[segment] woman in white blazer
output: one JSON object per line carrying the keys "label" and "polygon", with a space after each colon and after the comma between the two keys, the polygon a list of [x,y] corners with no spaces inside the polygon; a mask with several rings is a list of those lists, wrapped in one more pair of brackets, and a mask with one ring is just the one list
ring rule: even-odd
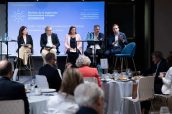
{"label": "woman in white blazer", "polygon": [[69,31],[67,35],[65,37],[65,50],[67,55],[68,53],[68,62],[71,62],[74,66],[77,58],[78,58],[79,54],[83,53],[82,52],[82,42],[78,42],[76,41],[81,41],[81,37],[78,33],[77,35],[76,28],[75,26],[71,26],[69,29]]}
{"label": "woman in white blazer", "polygon": [[163,84],[162,89],[161,90],[163,94],[170,94],[170,92],[172,89],[172,55],[168,56],[167,60],[170,67],[165,76],[165,78],[163,74],[160,75],[161,80],[162,78]]}

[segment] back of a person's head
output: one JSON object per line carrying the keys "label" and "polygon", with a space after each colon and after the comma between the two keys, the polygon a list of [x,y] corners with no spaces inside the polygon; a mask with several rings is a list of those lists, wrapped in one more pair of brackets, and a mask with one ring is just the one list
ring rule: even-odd
{"label": "back of a person's head", "polygon": [[84,55],[79,55],[79,56],[76,61],[76,65],[77,67],[88,66],[91,64],[91,60],[89,59],[90,58]]}
{"label": "back of a person's head", "polygon": [[154,51],[156,52],[153,52],[152,56],[154,56],[159,59],[163,59],[163,55],[162,52],[158,51]]}
{"label": "back of a person's head", "polygon": [[51,60],[55,59],[55,55],[53,53],[49,53],[47,54],[46,54],[45,58],[46,62],[50,62]]}
{"label": "back of a person's head", "polygon": [[74,95],[74,91],[77,86],[82,83],[83,83],[83,78],[78,70],[74,68],[68,68],[68,70],[67,68],[63,74],[63,78],[61,86],[61,90],[59,91],[66,93],[67,94]]}
{"label": "back of a person's head", "polygon": [[104,93],[102,89],[100,87],[99,88],[97,84],[93,83],[83,83],[85,84],[80,84],[75,90],[74,95],[76,103],[80,106],[93,106],[96,102],[97,99],[101,97],[104,97]]}
{"label": "back of a person's head", "polygon": [[0,60],[0,76],[7,76],[12,70],[12,66],[10,62],[6,60],[2,60],[1,62]]}

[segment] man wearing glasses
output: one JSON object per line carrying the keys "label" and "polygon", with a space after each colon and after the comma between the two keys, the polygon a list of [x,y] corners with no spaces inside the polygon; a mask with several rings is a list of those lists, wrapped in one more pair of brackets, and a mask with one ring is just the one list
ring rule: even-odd
{"label": "man wearing glasses", "polygon": [[[90,57],[90,55],[94,54],[98,55],[98,56],[100,60],[101,55],[102,57],[104,45],[102,41],[104,41],[104,34],[100,32],[100,26],[98,25],[94,25],[94,32],[88,33],[87,36],[88,45],[86,51],[83,53],[87,56]],[[88,42],[90,41],[96,41],[94,42]],[[95,47],[95,51],[94,49]]]}
{"label": "man wearing glasses", "polygon": [[112,54],[112,55],[121,53],[122,50],[127,43],[127,39],[125,34],[119,31],[119,26],[116,24],[114,24],[113,27],[113,33],[109,38],[108,47],[109,45],[109,50],[106,51],[105,54],[107,56],[111,54]]}
{"label": "man wearing glasses", "polygon": [[45,28],[45,33],[41,34],[40,44],[41,46],[41,52],[44,63],[45,65],[46,63],[45,58],[46,54],[50,52],[54,54],[56,58],[56,55],[60,53],[58,49],[59,49],[60,44],[57,34],[53,33],[52,31],[52,27],[48,26]]}

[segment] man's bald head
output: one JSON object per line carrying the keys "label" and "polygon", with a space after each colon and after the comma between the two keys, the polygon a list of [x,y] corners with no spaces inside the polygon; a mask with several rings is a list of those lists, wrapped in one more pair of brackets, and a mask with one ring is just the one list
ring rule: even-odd
{"label": "man's bald head", "polygon": [[5,76],[11,78],[12,69],[12,65],[9,61],[5,60],[1,60],[3,61],[0,61],[0,76]]}

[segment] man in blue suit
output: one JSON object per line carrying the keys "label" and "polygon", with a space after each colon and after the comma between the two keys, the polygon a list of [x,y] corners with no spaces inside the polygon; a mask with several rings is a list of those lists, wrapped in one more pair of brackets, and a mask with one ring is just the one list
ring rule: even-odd
{"label": "man in blue suit", "polygon": [[119,30],[119,26],[116,24],[114,24],[113,27],[113,34],[109,37],[109,41],[108,44],[109,50],[106,51],[105,54],[107,56],[111,54],[112,55],[116,54],[121,53],[122,50],[127,43],[128,43],[125,33],[120,32]]}

